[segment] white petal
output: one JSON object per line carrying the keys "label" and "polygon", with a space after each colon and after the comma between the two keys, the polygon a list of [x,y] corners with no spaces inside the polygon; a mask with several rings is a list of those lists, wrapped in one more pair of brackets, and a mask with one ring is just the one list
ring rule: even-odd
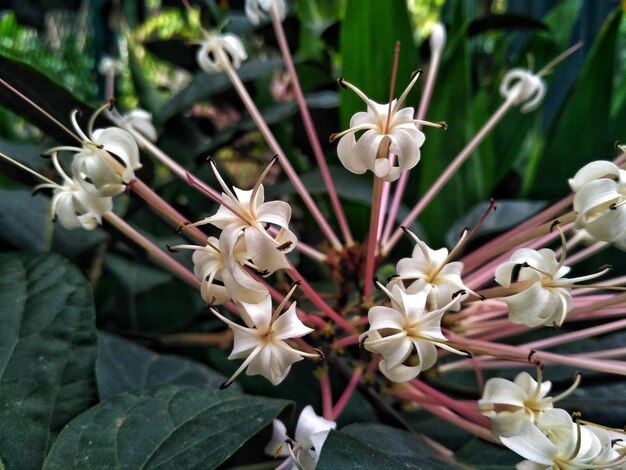
{"label": "white petal", "polygon": [[[318,454],[321,450],[321,445],[324,441],[328,433],[332,429],[336,429],[336,422],[328,420],[322,417],[317,415],[311,406],[307,405],[301,412],[296,428],[295,437],[297,443],[307,450],[314,448]],[[314,436],[321,433],[326,434],[315,439]],[[319,447],[315,445],[312,439],[316,440]]]}
{"label": "white petal", "polygon": [[[273,429],[272,436],[270,442],[265,446],[264,451],[267,455],[272,456],[277,455],[278,456],[285,457],[290,455],[288,447],[285,441],[289,439],[286,433],[286,428],[284,424],[280,420],[274,419],[273,422]],[[280,451],[276,454],[276,450],[280,447]]]}
{"label": "white petal", "polygon": [[273,324],[272,329],[274,333],[274,337],[279,340],[283,340],[291,338],[295,338],[304,336],[314,331],[314,329],[307,327],[301,322],[296,313],[296,303],[294,302]]}
{"label": "white petal", "polygon": [[412,130],[398,129],[394,129],[393,133],[390,136],[392,143],[389,150],[397,155],[399,169],[402,171],[406,171],[411,169],[416,166],[420,159],[420,148],[424,141],[424,134],[414,127]]}
{"label": "white petal", "polygon": [[98,129],[93,132],[94,140],[103,146],[105,150],[115,154],[115,155],[123,160],[130,169],[138,171],[142,166],[139,160],[139,150],[136,142],[130,133],[123,129],[113,128]]}
{"label": "white petal", "polygon": [[249,327],[253,326],[260,330],[265,331],[269,327],[272,314],[272,301],[270,296],[266,296],[261,302],[255,303],[237,302],[238,308],[242,318]]}
{"label": "white petal", "polygon": [[569,182],[572,191],[576,192],[585,184],[596,179],[609,177],[619,178],[619,168],[611,162],[607,161],[595,161],[590,163],[589,163],[581,168]]}
{"label": "white petal", "polygon": [[534,425],[528,421],[521,425],[518,436],[502,437],[499,440],[507,447],[523,457],[536,463],[552,466],[554,459],[557,455],[557,449],[543,433]]}

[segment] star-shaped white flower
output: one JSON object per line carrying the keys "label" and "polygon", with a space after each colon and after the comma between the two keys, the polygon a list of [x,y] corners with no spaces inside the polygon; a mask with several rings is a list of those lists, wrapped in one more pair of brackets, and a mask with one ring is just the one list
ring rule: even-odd
{"label": "star-shaped white flower", "polygon": [[[294,249],[297,239],[288,227],[291,216],[291,209],[288,203],[281,201],[264,202],[264,189],[261,183],[276,159],[274,159],[259,178],[253,189],[248,191],[236,188],[230,189],[220,176],[212,160],[211,163],[217,178],[223,188],[222,203],[216,214],[192,225],[211,224],[223,230],[220,240],[226,236],[233,238],[229,243],[234,247],[238,238],[243,235],[245,241],[246,251],[255,266],[261,271],[268,275],[279,269],[284,269],[290,266],[285,254]],[[275,237],[266,230],[272,225],[280,228]]]}
{"label": "star-shaped white flower", "polygon": [[73,178],[88,192],[99,197],[111,197],[122,193],[126,189],[126,184],[134,178],[134,171],[142,167],[139,161],[139,152],[136,142],[128,132],[119,128],[110,128],[93,130],[94,122],[104,109],[111,107],[109,102],[96,110],[89,120],[86,133],[82,131],[76,120],[78,111],[74,110],[71,115],[72,124],[78,136],[82,141],[82,147],[62,146],[50,149],[45,153],[53,155],[61,151],[75,152],[71,167]]}
{"label": "star-shaped white flower", "polygon": [[[249,256],[245,248],[245,241],[242,237],[238,239],[228,233],[231,229],[226,229],[219,240],[214,237],[209,237],[205,246],[189,245],[177,245],[168,247],[172,252],[181,249],[188,249],[195,250],[192,259],[194,263],[194,273],[201,282],[201,294],[204,301],[209,305],[222,304],[231,299],[235,299],[241,302],[252,303],[261,302],[269,295],[269,291],[263,284],[256,280],[245,270],[243,266],[248,266],[253,269],[259,269],[248,261]],[[231,246],[233,240],[235,244]]]}
{"label": "star-shaped white flower", "polygon": [[295,301],[281,316],[280,312],[297,286],[294,286],[290,292],[273,313],[271,297],[266,296],[264,300],[255,304],[237,302],[240,315],[246,326],[242,326],[224,317],[217,310],[212,309],[213,313],[230,327],[234,336],[234,344],[229,359],[245,359],[238,369],[220,388],[224,388],[231,384],[240,373],[246,369],[247,375],[262,375],[275,385],[281,382],[288,374],[293,363],[301,360],[305,357],[319,358],[319,355],[296,350],[287,344],[286,340],[304,336],[315,330],[304,325],[297,316]]}
{"label": "star-shaped white flower", "polygon": [[265,19],[271,12],[272,7],[276,12],[281,21],[285,19],[287,11],[285,1],[283,0],[246,0],[245,5],[245,13],[250,22],[255,25],[258,25],[262,19]]}
{"label": "star-shaped white flower", "polygon": [[214,74],[222,72],[228,67],[239,68],[242,62],[247,59],[247,54],[241,40],[235,35],[231,33],[226,33],[222,34],[216,33],[208,33],[201,43],[196,57],[200,68],[209,74]]}
{"label": "star-shaped white flower", "polygon": [[102,216],[106,213],[111,211],[113,207],[112,198],[108,197],[98,197],[88,192],[75,180],[67,175],[59,164],[56,153],[52,155],[53,165],[64,181],[63,185],[47,183],[38,186],[34,189],[50,188],[54,190],[51,205],[51,212],[53,217],[65,228],[71,230],[78,228],[82,228],[86,230],[92,230],[102,223]]}
{"label": "star-shaped white flower", "polygon": [[626,237],[626,171],[621,169],[609,161],[594,161],[581,168],[569,182],[572,189],[575,193],[573,207],[577,214],[576,227],[580,229],[584,228],[594,239],[603,241],[612,242],[624,241]]}
{"label": "star-shaped white flower", "polygon": [[589,280],[604,274],[607,270],[586,276],[575,278],[567,278],[563,277],[571,270],[568,266],[564,266],[565,251],[558,262],[553,250],[545,248],[538,251],[530,248],[521,248],[513,253],[509,261],[497,266],[495,273],[495,280],[502,286],[518,292],[500,299],[507,304],[509,311],[509,319],[514,323],[534,327],[541,325],[552,326],[561,326],[566,317],[567,313],[573,306],[571,289],[577,282]]}
{"label": "star-shaped white flower", "polygon": [[[389,288],[396,284],[402,287],[410,282],[405,289],[407,293],[414,294],[423,291],[427,294],[427,309],[435,310],[448,304],[452,298],[454,293],[463,290],[471,292],[463,283],[461,275],[464,265],[460,262],[451,262],[452,257],[457,253],[456,246],[449,255],[447,248],[442,248],[434,251],[410,231],[406,229],[404,230],[413,238],[416,244],[411,257],[401,259],[396,266],[397,276],[394,276],[389,284]],[[460,302],[456,303],[448,309],[457,312],[460,308]],[[466,231],[457,246],[461,246],[465,238]]]}
{"label": "star-shaped white flower", "polygon": [[265,450],[266,454],[275,456],[286,457],[291,456],[291,461],[297,462],[296,467],[308,470],[314,470],[324,443],[330,431],[336,428],[336,422],[328,420],[322,417],[317,415],[311,406],[307,405],[302,411],[298,420],[295,433],[295,442],[288,437],[285,425],[279,420],[273,420],[273,433],[270,442],[266,445]]}
{"label": "star-shaped white flower", "polygon": [[[426,136],[415,126],[420,125],[429,125],[442,128],[447,126],[443,123],[435,123],[414,119],[414,111],[411,107],[401,108],[410,90],[418,79],[421,72],[417,72],[399,99],[387,104],[379,104],[368,98],[362,91],[343,79],[338,79],[341,85],[352,90],[364,101],[368,108],[366,112],[358,112],[351,118],[349,130],[331,135],[331,142],[340,138],[337,150],[340,161],[350,171],[357,174],[363,174],[369,169],[377,176],[387,181],[395,181],[403,171],[407,171],[416,166],[420,159],[420,148],[424,142]],[[397,155],[397,164],[392,166],[389,159],[389,152]],[[355,134],[361,131],[366,131],[356,140]]]}
{"label": "star-shaped white flower", "polygon": [[[406,293],[397,285],[392,286],[391,292],[379,283],[377,284],[391,300],[391,307],[381,306],[372,307],[368,312],[369,330],[362,334],[359,339],[368,351],[381,354],[382,359],[379,364],[380,371],[390,380],[396,382],[405,382],[417,376],[420,372],[433,366],[437,358],[436,346],[458,354],[466,354],[447,345],[447,340],[441,331],[441,320],[443,315],[457,300],[451,298],[448,304],[437,310],[426,311],[427,293],[423,291],[413,294]],[[415,365],[405,364],[410,359],[414,359]]]}
{"label": "star-shaped white flower", "polygon": [[491,378],[486,382],[482,397],[478,402],[480,412],[491,420],[493,424],[492,429],[493,434],[499,437],[504,436],[511,436],[518,433],[524,421],[535,423],[539,415],[546,410],[553,408],[553,403],[569,395],[576,389],[580,382],[580,374],[576,375],[573,385],[565,391],[554,397],[547,396],[552,386],[551,381],[542,381],[541,369],[537,368],[537,382],[525,371],[517,375],[513,382],[502,378]]}

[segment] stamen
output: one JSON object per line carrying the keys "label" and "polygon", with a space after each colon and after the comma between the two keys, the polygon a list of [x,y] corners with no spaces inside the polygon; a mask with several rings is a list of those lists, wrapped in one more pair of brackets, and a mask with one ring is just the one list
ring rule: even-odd
{"label": "stamen", "polygon": [[405,101],[409,93],[416,83],[422,73],[421,68],[411,74],[411,80],[401,95],[398,99],[392,111],[393,114],[395,114]]}
{"label": "stamen", "polygon": [[60,185],[51,180],[35,171],[23,164],[5,154],[0,151],[0,157],[19,168],[41,180],[55,188],[60,188]]}
{"label": "stamen", "polygon": [[259,188],[261,187],[263,181],[273,166],[278,160],[278,155],[275,155],[269,163],[265,169],[259,177],[252,191],[249,204],[249,210],[255,220],[257,217],[256,210],[255,212],[256,203],[255,203]]}
{"label": "stamen", "polygon": [[73,109],[70,115],[70,119],[75,130],[82,140],[83,144],[90,141],[92,140],[83,132],[78,123],[76,117],[80,112],[81,111],[77,109]]}
{"label": "stamen", "polygon": [[272,316],[272,321],[271,319],[270,323],[273,323],[281,312],[284,307],[297,288],[298,288],[301,283],[300,281],[295,281],[292,285],[290,290],[277,307],[274,312]]}
{"label": "stamen", "polygon": [[357,94],[378,119],[380,119],[380,115],[372,104],[370,99],[359,89],[350,83],[345,80],[341,77],[338,80],[339,85],[344,88],[348,88]]}
{"label": "stamen", "polygon": [[207,159],[217,179],[225,194],[235,200],[239,200],[227,185],[221,176],[217,168],[216,163],[212,156],[207,158]]}
{"label": "stamen", "polygon": [[556,396],[551,398],[548,402],[553,403],[562,399],[571,394],[579,385],[581,381],[582,375],[578,372],[576,372],[574,379],[574,381],[570,387],[568,389]]}
{"label": "stamen", "polygon": [[113,105],[113,99],[109,100],[96,109],[89,119],[87,127],[87,134],[90,138],[87,140],[93,141],[93,129],[95,121],[100,114],[106,109],[112,109]]}

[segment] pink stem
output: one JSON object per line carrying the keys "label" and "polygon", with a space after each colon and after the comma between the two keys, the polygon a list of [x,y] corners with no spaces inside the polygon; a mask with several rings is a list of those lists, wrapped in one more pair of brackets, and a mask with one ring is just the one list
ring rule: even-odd
{"label": "pink stem", "polygon": [[332,393],[327,368],[319,369],[318,378],[320,383],[323,411],[323,417],[328,420],[333,420],[334,416],[333,416]]}
{"label": "pink stem", "polygon": [[[405,218],[400,225],[403,226],[410,226],[421,213],[460,167],[469,157],[478,145],[503,117],[513,105],[514,101],[518,96],[511,95],[498,109],[481,129],[455,158],[442,174],[429,189],[417,204]],[[381,251],[383,255],[388,254],[399,240],[403,233],[399,226],[388,240],[383,246]]]}
{"label": "pink stem", "polygon": [[354,370],[350,380],[346,388],[338,401],[337,401],[333,410],[333,420],[337,420],[338,417],[344,409],[353,393],[361,377],[363,372],[362,367],[358,366]]}
{"label": "pink stem", "polygon": [[112,212],[108,212],[103,215],[104,219],[124,235],[146,251],[157,263],[168,270],[193,287],[199,289],[201,283],[193,273],[178,262],[172,258],[121,218]]}
{"label": "pink stem", "polygon": [[460,403],[444,394],[417,378],[410,381],[411,384],[427,396],[433,397],[439,400],[440,404],[450,409],[455,411],[466,418],[477,424],[487,428],[490,427],[490,420],[473,409],[468,408],[465,404]]}
{"label": "pink stem", "polygon": [[366,302],[371,300],[373,286],[377,252],[378,246],[378,241],[377,236],[378,232],[379,214],[381,210],[381,203],[382,179],[375,176],[373,186],[372,206],[371,211],[366,254],[365,273],[365,277],[363,281],[363,297]]}
{"label": "pink stem", "polygon": [[337,340],[332,344],[332,348],[336,350],[339,350],[345,347],[357,344],[359,343],[359,335],[350,335]]}
{"label": "pink stem", "polygon": [[312,119],[304,97],[289,47],[280,18],[273,1],[270,5],[270,10],[272,21],[282,56],[290,76],[293,87],[294,94],[299,107],[304,126],[326,187],[336,216],[345,241],[348,246],[354,245],[354,241],[342,207],[332,178]]}
{"label": "pink stem", "polygon": [[304,278],[293,265],[287,271],[288,276],[294,281],[300,281],[300,287],[305,294],[314,305],[339,326],[346,331],[350,333],[353,332],[354,328],[349,322],[327,304],[325,302],[318,293]]}
{"label": "pink stem", "polygon": [[232,65],[228,61],[224,66],[224,70],[244,104],[272,151],[279,157],[279,161],[285,172],[308,208],[312,215],[331,244],[336,251],[341,251],[342,247],[341,243],[315,203],[310,194],[299,177],[272,133],[260,112],[244,86]]}

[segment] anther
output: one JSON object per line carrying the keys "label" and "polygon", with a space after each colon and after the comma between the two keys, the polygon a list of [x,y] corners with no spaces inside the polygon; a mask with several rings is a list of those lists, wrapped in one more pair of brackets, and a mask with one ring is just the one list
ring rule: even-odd
{"label": "anther", "polygon": [[289,248],[293,245],[293,243],[292,241],[288,241],[277,247],[278,250],[281,251],[287,250]]}
{"label": "anther", "polygon": [[177,226],[176,232],[177,230],[177,234],[181,234],[186,228],[189,224],[190,223],[186,221],[181,223]]}
{"label": "anther", "polygon": [[223,390],[227,388],[232,382],[231,382],[225,381],[227,382],[222,383],[219,387],[220,390]]}
{"label": "anther", "polygon": [[332,143],[336,140],[339,133],[332,133],[329,137],[329,142]]}
{"label": "anther", "polygon": [[447,122],[443,121],[440,121],[436,123],[442,130],[446,130],[448,129],[448,125]]}
{"label": "anther", "polygon": [[617,209],[617,205],[616,203],[612,203],[609,207],[609,211],[610,210],[612,211]]}
{"label": "anther", "polygon": [[613,269],[613,266],[609,264],[604,264],[597,269],[598,271],[611,270]]}
{"label": "anther", "polygon": [[535,355],[537,351],[533,349],[529,353],[527,359],[528,362],[532,362],[532,359],[534,355]]}
{"label": "anther", "polygon": [[174,248],[168,244],[166,246],[168,251],[172,253],[178,253],[178,250]]}
{"label": "anther", "polygon": [[339,77],[337,80],[337,82],[342,88],[346,89],[348,88],[343,77]]}
{"label": "anther", "polygon": [[413,79],[417,76],[421,75],[423,72],[423,70],[421,69],[417,69],[419,70],[412,71],[410,75],[410,79],[412,80]]}
{"label": "anther", "polygon": [[560,221],[557,219],[551,224],[550,228],[550,232],[551,234],[556,226],[560,225]]}
{"label": "anther", "polygon": [[467,293],[466,290],[461,289],[461,290],[458,291],[453,293],[452,295],[452,299],[453,299],[461,295],[465,295]]}
{"label": "anther", "polygon": [[321,360],[325,360],[326,358],[326,357],[322,350],[317,348],[313,348],[314,351],[317,352],[320,357],[318,358]]}
{"label": "anther", "polygon": [[466,350],[459,349],[459,351],[465,354],[467,358],[473,358],[473,354],[470,351]]}

